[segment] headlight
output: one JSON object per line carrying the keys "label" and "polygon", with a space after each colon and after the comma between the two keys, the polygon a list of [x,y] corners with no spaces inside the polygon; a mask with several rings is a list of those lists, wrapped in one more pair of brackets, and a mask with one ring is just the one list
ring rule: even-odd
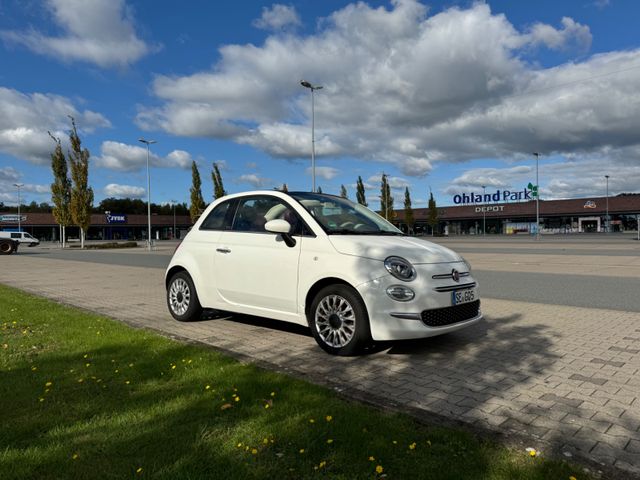
{"label": "headlight", "polygon": [[403,281],[411,281],[415,279],[417,275],[415,268],[408,261],[403,258],[394,256],[390,256],[384,260],[384,265],[388,272],[394,277]]}

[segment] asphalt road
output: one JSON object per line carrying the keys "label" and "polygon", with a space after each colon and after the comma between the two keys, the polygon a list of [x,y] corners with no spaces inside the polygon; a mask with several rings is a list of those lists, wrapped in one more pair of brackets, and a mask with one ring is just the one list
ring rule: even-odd
{"label": "asphalt road", "polygon": [[[640,312],[640,278],[617,277],[519,272],[490,271],[474,269],[473,273],[479,282],[482,297],[537,303]],[[173,249],[169,249],[165,252],[137,252],[60,250],[35,248],[20,250],[19,255],[35,255],[49,258],[115,265],[146,267],[164,269],[169,263]],[[461,253],[470,252],[487,253],[504,252],[509,248],[491,247],[476,248],[471,246],[465,248],[461,245],[449,245]],[[574,250],[570,253],[592,255],[592,251]],[[537,253],[553,253],[548,250],[542,250]],[[595,250],[600,255],[604,254],[602,250]],[[530,253],[519,250],[513,253]]]}

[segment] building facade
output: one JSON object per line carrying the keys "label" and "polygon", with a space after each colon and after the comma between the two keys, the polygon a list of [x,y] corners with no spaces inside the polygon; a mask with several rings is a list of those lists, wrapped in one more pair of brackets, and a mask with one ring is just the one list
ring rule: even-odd
{"label": "building facade", "polygon": [[[640,212],[640,194],[627,194],[613,197],[596,197],[562,200],[539,200],[540,232],[548,234],[556,233],[611,232],[637,231]],[[536,200],[520,202],[479,202],[472,204],[456,206],[438,207],[438,225],[435,232],[450,235],[499,234],[536,233]],[[415,224],[413,230],[416,234],[431,233],[431,228],[428,224],[428,208],[414,209]],[[395,210],[393,219],[389,219],[404,231],[408,231],[408,227],[404,221],[404,210]]]}
{"label": "building facade", "polygon": [[[90,226],[87,233],[87,240],[147,240],[148,222],[146,215],[124,214],[106,212],[102,214],[92,214]],[[59,241],[61,235],[59,226],[51,213],[21,213],[20,229],[43,241]],[[192,225],[190,217],[181,215],[159,215],[151,214],[151,233],[152,239],[163,240],[183,237]],[[17,231],[19,226],[18,217],[15,213],[0,213],[0,230],[7,231]],[[67,226],[66,231],[67,239],[78,239],[80,235],[79,228],[75,226]]]}

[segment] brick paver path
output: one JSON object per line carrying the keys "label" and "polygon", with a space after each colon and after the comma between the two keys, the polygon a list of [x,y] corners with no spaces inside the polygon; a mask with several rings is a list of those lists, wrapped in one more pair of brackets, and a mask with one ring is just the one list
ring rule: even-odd
{"label": "brick paver path", "polygon": [[[211,345],[240,357],[277,368],[373,401],[382,399],[396,408],[465,422],[494,430],[524,434],[532,446],[551,445],[563,452],[581,455],[640,475],[640,313],[592,309],[499,300],[483,298],[486,320],[475,326],[453,334],[417,341],[399,343],[371,355],[354,358],[331,357],[320,350],[304,328],[256,318],[215,318],[188,324],[176,323],[167,312],[164,299],[163,270],[48,259],[35,256],[13,255],[1,258],[0,282],[62,302],[92,310],[141,327],[146,327]],[[474,262],[482,261],[478,253]]]}

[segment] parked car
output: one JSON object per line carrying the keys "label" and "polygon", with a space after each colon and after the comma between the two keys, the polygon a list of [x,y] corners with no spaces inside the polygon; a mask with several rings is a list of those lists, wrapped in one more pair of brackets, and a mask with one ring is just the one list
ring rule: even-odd
{"label": "parked car", "polygon": [[18,242],[19,244],[23,244],[31,247],[39,245],[40,241],[28,233],[26,232],[12,232],[0,231],[0,238],[8,238]]}
{"label": "parked car", "polygon": [[17,241],[11,239],[5,238],[0,238],[0,254],[4,255],[8,255],[17,252],[19,245]]}
{"label": "parked car", "polygon": [[434,336],[470,326],[482,318],[477,285],[465,260],[454,251],[425,240],[407,236],[380,216],[367,208],[340,197],[306,192],[255,191],[226,196],[214,202],[207,208],[175,252],[166,272],[167,305],[172,316],[181,322],[200,318],[203,308],[272,318],[309,326],[316,341],[327,353],[353,356],[372,342]]}

